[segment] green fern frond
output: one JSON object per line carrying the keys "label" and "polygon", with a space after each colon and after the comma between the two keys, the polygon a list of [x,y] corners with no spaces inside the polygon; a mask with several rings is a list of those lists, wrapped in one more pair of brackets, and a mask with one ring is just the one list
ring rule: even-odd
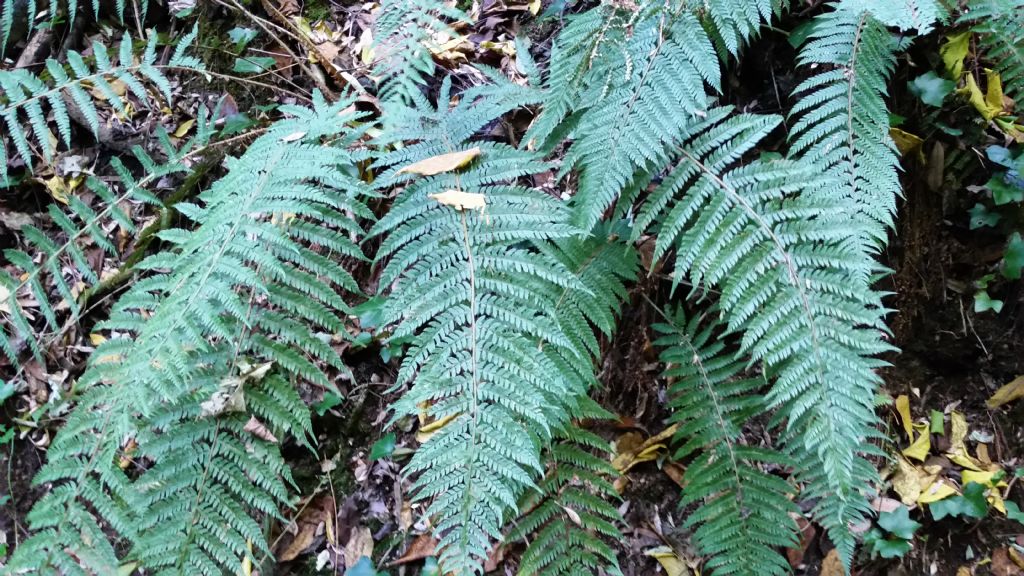
{"label": "green fern frond", "polygon": [[[131,149],[135,158],[146,174],[137,180],[118,158],[111,158],[111,164],[119,178],[116,187],[96,177],[89,176],[84,183],[98,200],[95,206],[87,204],[75,195],[69,196],[67,207],[62,209],[55,203],[47,207],[48,214],[63,235],[63,241],[55,241],[30,224],[23,229],[27,250],[10,249],[3,251],[7,260],[16,266],[16,275],[0,270],[0,284],[8,295],[6,300],[4,329],[0,330],[0,349],[18,369],[12,380],[16,382],[24,366],[20,360],[26,348],[38,361],[42,358],[47,344],[80,319],[81,311],[68,271],[72,271],[91,287],[99,283],[98,275],[85,253],[85,247],[92,243],[111,256],[118,257],[118,250],[110,239],[110,227],[115,226],[129,235],[137,232],[133,220],[122,208],[127,201],[163,207],[163,202],[146,189],[164,176],[188,171],[184,161],[205,147],[212,136],[212,125],[204,108],[197,115],[196,135],[178,147],[173,145],[165,131],[158,130],[157,138],[164,160],[159,162],[138,146]],[[37,317],[22,305],[24,297],[30,297],[38,311]],[[42,334],[33,328],[38,316],[42,317]],[[54,294],[45,286],[53,284]]]}
{"label": "green fern frond", "polygon": [[674,246],[678,281],[686,275],[694,286],[721,288],[719,304],[729,331],[743,333],[740,351],[765,365],[773,384],[767,401],[786,422],[785,449],[797,463],[797,479],[808,483],[804,496],[818,501],[813,512],[849,563],[856,542],[847,527],[869,513],[866,495],[877,473],[865,456],[879,453],[868,441],[877,435],[872,400],[879,378],[873,370],[884,364],[874,356],[890,349],[880,338],[885,330],[879,298],[865,283],[850,281],[871,265],[848,239],[864,232],[855,221],[840,223],[823,216],[836,208],[836,203],[804,192],[822,184],[817,166],[785,160],[756,160],[740,166],[736,160],[757,144],[758,138],[780,122],[777,117],[727,116],[726,111],[714,110],[681,148],[678,163],[641,208],[637,222],[657,222],[656,259]]}
{"label": "green fern frond", "polygon": [[[538,354],[538,338],[562,357],[575,354],[552,314],[561,290],[578,284],[561,264],[528,244],[572,236],[562,203],[537,191],[514,183],[519,178],[550,169],[536,154],[482,141],[474,144],[481,154],[465,169],[422,178],[387,170],[386,186],[402,188],[392,208],[370,232],[383,237],[376,260],[384,265],[379,283],[390,288],[386,316],[396,326],[391,337],[412,339],[397,378],[397,385],[413,384],[394,408],[396,416],[418,413],[425,404],[432,419],[453,418],[416,452],[405,473],[416,476],[413,486],[415,500],[433,500],[426,512],[432,517],[444,569],[459,574],[479,573],[493,541],[501,538],[503,523],[515,512],[518,499],[542,472],[541,448],[568,420],[565,402],[578,394],[548,354]],[[444,205],[430,196],[448,191],[481,195],[486,207],[479,211]],[[419,147],[414,158],[405,150],[394,155],[396,169],[432,155],[434,142]],[[452,142],[446,152],[469,150],[470,143]]]}
{"label": "green fern frond", "polygon": [[[0,116],[14,147],[13,155],[22,159],[31,172],[34,158],[33,146],[37,149],[48,164],[56,151],[51,142],[51,126],[55,126],[60,138],[67,147],[71,147],[71,114],[75,112],[96,136],[100,131],[100,117],[93,99],[102,98],[121,114],[125,112],[126,97],[116,91],[111,82],[121,82],[132,95],[146,105],[152,101],[143,83],[148,81],[170,102],[173,88],[164,73],[168,69],[202,70],[202,63],[186,53],[198,34],[195,28],[181,40],[167,64],[157,64],[157,34],[151,34],[137,64],[130,36],[126,34],[122,38],[117,56],[118,64],[113,63],[106,47],[96,40],[92,47],[94,63],[91,68],[79,52],[68,52],[69,73],[57,60],[47,59],[46,68],[49,79],[45,80],[24,69],[0,71]],[[7,163],[10,155],[4,143],[0,142],[0,186],[7,187]],[[53,124],[48,123],[45,105],[53,117]]]}
{"label": "green fern frond", "polygon": [[432,50],[438,47],[437,37],[457,38],[450,25],[455,22],[470,23],[469,17],[461,10],[448,3],[437,0],[384,0],[381,4],[374,27],[374,74],[380,77],[378,95],[384,101],[408,102],[421,92],[422,87],[435,71]]}
{"label": "green fern frond", "polygon": [[1008,96],[1017,97],[1024,92],[1024,0],[972,0],[968,5],[968,11],[960,18],[959,22],[972,24],[974,31],[980,35],[979,44],[984,56],[1000,73],[1005,92]]}
{"label": "green fern frond", "polygon": [[897,0],[890,2],[879,2],[875,0],[838,0],[834,5],[838,10],[861,14],[866,12],[886,26],[895,27],[903,31],[915,30],[920,34],[927,34],[937,22],[949,15],[941,0]]}
{"label": "green fern frond", "polygon": [[726,345],[721,324],[698,317],[687,321],[681,308],[664,323],[653,326],[662,336],[654,343],[663,349],[660,359],[667,365],[664,375],[669,381],[670,406],[674,411],[670,420],[681,425],[675,438],[679,447],[673,458],[679,461],[697,454],[686,470],[681,506],[699,505],[686,521],[689,527],[696,526],[694,538],[712,574],[761,575],[790,574],[789,562],[778,550],[797,544],[796,526],[789,514],[798,510],[788,497],[794,490],[787,482],[764,471],[764,465],[785,466],[790,464],[784,456],[772,450],[744,444],[741,438],[742,427],[752,417],[764,412],[766,407],[761,391],[765,384],[763,378],[745,378],[746,365]]}
{"label": "green fern frond", "polygon": [[795,91],[800,98],[790,113],[797,119],[791,129],[791,154],[822,167],[830,180],[808,193],[825,199],[845,199],[849,207],[834,214],[837,221],[853,218],[865,224],[867,235],[855,238],[867,258],[873,257],[885,244],[892,224],[901,187],[898,175],[899,157],[889,134],[889,116],[884,99],[887,93],[887,81],[895,65],[896,40],[882,24],[865,11],[848,10],[840,8],[816,17],[810,39],[800,52],[799,64],[825,70],[804,81]]}
{"label": "green fern frond", "polygon": [[789,0],[705,0],[703,12],[706,16],[706,23],[710,34],[716,44],[724,48],[725,52],[733,56],[738,56],[741,48],[744,44],[757,35],[762,25],[781,13],[789,5]]}
{"label": "green fern frond", "polygon": [[[518,576],[580,576],[586,574],[622,575],[615,552],[608,542],[623,537],[616,525],[621,519],[617,509],[610,502],[620,499],[610,480],[618,474],[609,463],[610,446],[599,436],[576,426],[571,425],[558,435],[558,440],[544,453],[548,471],[537,492],[530,492],[520,505],[520,509],[525,511],[505,538],[509,541],[526,541],[528,545],[521,558],[517,572]],[[606,419],[612,415],[588,398],[575,415],[579,418]]]}
{"label": "green fern frond", "polygon": [[[78,0],[67,0],[65,8],[60,0],[54,0],[44,4],[41,12],[37,9],[38,5],[35,0],[28,0],[22,3],[15,0],[3,0],[0,4],[0,57],[5,56],[5,51],[12,39],[12,32],[15,22],[24,23],[25,36],[32,34],[37,27],[36,18],[39,13],[49,13],[49,25],[53,26],[66,19],[68,25],[73,25],[78,15]],[[139,21],[145,22],[148,9],[148,0],[142,0],[133,4],[133,9],[138,10]],[[123,24],[126,11],[126,0],[115,0],[115,15],[118,21]],[[91,0],[92,16],[98,20],[101,12],[99,0]]]}
{"label": "green fern frond", "polygon": [[[348,234],[359,229],[352,217],[373,217],[361,200],[372,193],[354,168],[367,160],[365,152],[350,149],[369,127],[350,128],[361,116],[346,110],[350,100],[327,106],[317,94],[312,109],[282,107],[292,118],[277,122],[240,157],[228,162],[229,173],[199,197],[202,203],[177,206],[196,227],[164,231],[159,237],[175,247],[145,259],[140,266],[154,274],[134,284],[99,328],[112,334],[96,351],[78,385],[84,396],[49,450],[49,459],[36,481],[55,484],[30,515],[36,534],[16,552],[11,564],[19,569],[68,573],[114,573],[119,558],[98,527],[107,526],[133,546],[128,558],[161,574],[216,574],[236,571],[258,529],[246,516],[251,509],[269,515],[285,504],[287,472],[272,445],[255,441],[243,428],[249,412],[301,438],[309,432],[308,418],[296,395],[275,375],[259,379],[273,365],[286,374],[329,388],[332,384],[320,366],[346,369],[328,342],[334,337],[348,337],[342,319],[352,311],[341,294],[359,290],[352,276],[310,245],[360,260],[363,254]],[[132,482],[118,462],[149,462],[148,471]]]}
{"label": "green fern frond", "polygon": [[714,48],[695,15],[685,10],[684,2],[662,11],[662,3],[654,2],[642,5],[628,29],[616,28],[608,30],[608,38],[601,46],[601,57],[593,60],[579,100],[583,111],[574,132],[575,140],[566,155],[564,169],[580,167],[579,189],[574,197],[574,224],[588,231],[621,194],[624,204],[632,201],[635,191],[643,188],[660,166],[667,162],[667,153],[690,124],[705,114],[710,104],[704,86],[719,87],[720,74]]}

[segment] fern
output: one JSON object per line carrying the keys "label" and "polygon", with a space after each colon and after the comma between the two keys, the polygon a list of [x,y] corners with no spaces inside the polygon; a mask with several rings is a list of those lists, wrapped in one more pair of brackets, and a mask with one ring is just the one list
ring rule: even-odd
{"label": "fern", "polygon": [[836,213],[836,219],[853,218],[866,225],[866,234],[857,238],[867,259],[875,255],[886,242],[901,191],[898,175],[899,157],[889,134],[889,118],[885,102],[886,84],[895,64],[896,41],[886,28],[868,12],[845,9],[841,3],[835,9],[816,18],[812,35],[800,53],[799,64],[825,70],[800,83],[795,92],[801,97],[790,113],[797,119],[791,130],[792,145],[790,153],[824,168],[830,180],[810,193],[823,199],[836,198],[847,200],[849,207]]}
{"label": "fern", "polygon": [[790,0],[706,0],[704,9],[708,22],[707,26],[715,43],[723,48],[726,53],[737,56],[744,43],[755,37],[764,23],[768,22],[788,6]]}
{"label": "fern", "polygon": [[796,545],[796,526],[787,513],[798,511],[788,497],[793,489],[787,482],[761,470],[764,465],[788,466],[790,462],[774,450],[742,444],[741,428],[752,417],[765,411],[765,404],[760,392],[765,383],[763,379],[743,377],[745,365],[727,346],[719,324],[697,316],[688,321],[680,309],[664,323],[653,326],[662,335],[654,344],[662,348],[661,359],[667,366],[664,375],[669,381],[670,406],[673,410],[672,421],[681,425],[675,437],[679,447],[674,456],[677,461],[696,455],[686,469],[681,506],[699,505],[687,520],[687,527],[696,527],[694,538],[702,554],[710,558],[707,565],[712,574],[760,575],[765,574],[789,574],[790,565],[777,549]]}
{"label": "fern", "polygon": [[436,37],[457,38],[450,22],[469,23],[469,18],[463,11],[447,3],[436,0],[385,0],[381,4],[374,27],[374,73],[380,77],[378,95],[382,100],[389,101],[409,102],[433,74],[435,69],[432,52],[441,49]]}
{"label": "fern", "polygon": [[[273,426],[303,438],[309,431],[307,416],[294,392],[277,375],[262,376],[271,368],[327,388],[332,384],[318,365],[345,367],[326,339],[347,336],[341,315],[352,312],[339,293],[358,291],[352,277],[309,244],[358,260],[362,254],[348,235],[361,233],[351,216],[372,217],[360,200],[371,193],[354,168],[366,155],[348,150],[369,128],[348,129],[360,116],[345,110],[350,100],[328,106],[316,97],[314,109],[283,107],[294,118],[276,123],[239,158],[229,162],[229,173],[201,196],[202,204],[178,204],[177,209],[197,225],[193,230],[169,230],[159,235],[175,249],[154,255],[139,265],[154,272],[123,296],[100,328],[112,336],[96,349],[78,387],[85,390],[80,403],[50,448],[48,461],[36,481],[54,484],[29,517],[36,535],[16,550],[13,568],[50,573],[115,573],[119,558],[100,527],[107,526],[132,545],[128,559],[161,574],[213,574],[236,571],[242,558],[252,555],[246,541],[265,548],[246,510],[272,514],[285,502],[284,468],[274,446],[254,440],[242,427],[246,417],[232,412],[247,409]],[[153,463],[134,482],[119,464],[133,460]]]}
{"label": "fern", "polygon": [[761,160],[738,166],[736,161],[781,121],[777,117],[730,116],[728,109],[715,109],[681,147],[679,161],[638,212],[638,223],[658,222],[655,259],[675,247],[677,281],[686,276],[694,286],[721,287],[720,307],[729,330],[743,333],[740,351],[763,363],[774,382],[768,396],[769,407],[779,409],[778,418],[786,420],[785,451],[796,461],[797,479],[806,482],[804,497],[817,501],[813,512],[849,564],[855,543],[847,527],[869,512],[865,492],[876,478],[876,471],[866,457],[879,451],[866,441],[877,436],[872,400],[879,379],[873,370],[883,364],[873,356],[890,349],[879,338],[884,329],[878,297],[863,283],[849,281],[873,265],[847,240],[864,232],[856,222],[839,223],[825,217],[836,205],[804,192],[822,184],[814,166],[785,160]]}
{"label": "fern", "polygon": [[[100,279],[82,249],[90,243],[101,248],[107,254],[116,258],[118,250],[109,238],[108,226],[116,226],[129,235],[137,231],[131,217],[122,207],[127,201],[163,207],[163,202],[145,189],[154,182],[166,176],[187,171],[185,160],[205,147],[212,135],[212,125],[205,110],[201,109],[197,117],[196,135],[178,147],[173,146],[165,131],[158,129],[157,136],[165,159],[159,163],[139,146],[132,149],[135,159],[147,174],[137,180],[117,157],[110,160],[119,181],[120,192],[103,180],[90,176],[85,181],[86,186],[102,203],[94,208],[73,195],[68,197],[68,207],[62,210],[55,204],[48,205],[48,214],[67,239],[55,243],[42,231],[30,225],[22,229],[32,252],[13,249],[4,250],[4,256],[17,267],[17,275],[0,270],[0,284],[8,295],[4,302],[7,319],[0,333],[0,349],[18,369],[12,380],[17,380],[25,365],[19,361],[26,347],[38,362],[42,360],[47,344],[80,319],[82,312],[72,279],[68,277],[67,270],[73,270],[91,286],[99,285]],[[33,316],[22,304],[22,299],[28,296],[38,307],[44,328],[41,336],[33,328]],[[46,288],[46,280],[52,283],[55,296]]]}
{"label": "fern", "polygon": [[[580,393],[562,374],[551,354],[572,358],[574,350],[553,316],[558,293],[577,284],[561,263],[523,242],[546,242],[573,234],[560,203],[532,189],[514,183],[516,179],[549,168],[535,154],[498,144],[475,143],[481,154],[467,169],[419,179],[396,169],[440,153],[471,149],[471,144],[445,136],[439,140],[425,140],[385,157],[384,185],[402,188],[391,210],[371,229],[371,234],[384,236],[376,260],[384,265],[379,285],[390,287],[386,317],[396,325],[392,338],[413,338],[398,375],[397,385],[413,384],[394,408],[396,415],[418,413],[425,404],[430,417],[451,420],[417,451],[405,472],[417,476],[412,488],[416,500],[434,499],[426,513],[432,517],[445,571],[478,574],[493,540],[500,538],[502,525],[514,512],[519,498],[541,472],[540,449],[568,420],[565,402]],[[460,210],[430,197],[449,190],[482,195],[486,205],[483,211]],[[542,338],[549,353],[537,355],[537,338]],[[445,88],[439,101],[447,103]]]}
{"label": "fern", "polygon": [[[31,34],[36,28],[36,18],[40,8],[51,15],[48,25],[52,26],[56,25],[61,17],[66,17],[69,25],[73,25],[78,13],[78,0],[70,0],[66,1],[66,9],[56,0],[46,3],[38,3],[34,0],[27,0],[23,2],[16,0],[3,0],[0,4],[0,57],[4,56],[6,48],[11,41],[12,32],[15,22],[25,22],[24,27],[26,34]],[[139,11],[135,14],[140,22],[145,22],[148,9],[148,0],[140,0],[133,4],[133,9]],[[115,15],[120,22],[124,23],[126,0],[115,0]],[[98,20],[100,16],[100,0],[91,0],[92,16]]]}
{"label": "fern", "polygon": [[[602,538],[619,539],[621,535],[613,523],[619,519],[618,511],[605,500],[619,497],[606,478],[617,474],[606,460],[594,456],[589,450],[597,450],[607,455],[611,449],[600,437],[572,425],[558,435],[558,441],[547,450],[544,459],[549,470],[538,491],[528,493],[519,507],[524,513],[507,536],[508,540],[523,540],[529,543],[518,568],[521,575],[593,574],[597,569],[612,574],[620,574],[615,554]],[[578,392],[572,401],[571,414],[574,419],[606,419],[612,416],[586,396],[593,383],[594,363],[601,357],[595,330],[609,338],[613,333],[620,305],[628,293],[625,282],[634,280],[638,263],[635,250],[624,242],[624,230],[612,230],[600,224],[592,235],[536,244],[537,249],[565,265],[587,290],[563,290],[555,310],[558,323],[575,350],[571,356],[552,355],[553,362],[562,366],[563,377],[576,374]]]}
{"label": "fern", "polygon": [[[610,446],[600,436],[571,425],[559,435],[558,441],[549,448],[545,456],[549,469],[537,492],[530,493],[519,506],[524,513],[507,536],[510,541],[525,540],[528,545],[520,560],[517,574],[521,576],[548,576],[594,574],[622,575],[615,553],[606,540],[619,540],[622,536],[615,524],[621,517],[610,501],[619,497],[609,479],[617,474],[606,458],[594,454],[589,450],[596,450],[603,455],[611,454]],[[589,400],[576,413],[576,417],[606,419],[611,415]]]}
{"label": "fern", "polygon": [[[202,70],[202,63],[186,53],[198,34],[195,28],[180,40],[172,56],[166,65],[157,64],[157,35],[152,33],[138,63],[134,62],[132,39],[127,34],[122,37],[118,53],[118,63],[114,64],[105,46],[98,41],[93,43],[94,66],[90,67],[79,53],[72,51],[68,53],[69,74],[60,63],[52,59],[47,60],[46,69],[51,79],[46,81],[23,69],[0,72],[0,114],[14,147],[13,154],[21,158],[31,171],[34,157],[33,146],[38,148],[45,162],[49,163],[56,151],[51,143],[51,125],[46,121],[45,103],[48,107],[61,140],[71,148],[71,116],[68,108],[74,108],[95,136],[100,132],[100,117],[93,98],[103,98],[119,113],[125,114],[126,96],[118,94],[111,82],[119,82],[142,103],[151,101],[143,82],[148,81],[169,101],[172,96],[171,84],[164,74],[165,70],[178,68]],[[0,185],[8,186],[7,172],[8,152],[5,145],[0,145]],[[86,88],[92,88],[96,96],[90,95]]]}
{"label": "fern", "polygon": [[1015,97],[1024,92],[1024,0],[975,0],[968,3],[969,10],[961,17],[960,22],[972,24],[974,32],[980,34],[979,46],[985,52],[985,57],[1000,73],[1005,92],[1008,96]]}

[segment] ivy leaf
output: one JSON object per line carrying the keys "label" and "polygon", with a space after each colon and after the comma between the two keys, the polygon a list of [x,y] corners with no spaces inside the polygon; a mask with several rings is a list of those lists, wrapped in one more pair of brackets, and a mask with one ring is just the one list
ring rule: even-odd
{"label": "ivy leaf", "polygon": [[901,558],[911,549],[911,545],[908,540],[898,539],[879,539],[874,542],[874,552],[885,559]]}
{"label": "ivy leaf", "polygon": [[380,576],[374,567],[371,560],[364,555],[358,562],[345,572],[346,576]]}
{"label": "ivy leaf", "polygon": [[1016,502],[1010,501],[1006,501],[1004,505],[1006,509],[1008,518],[1024,525],[1024,511],[1022,511]]}
{"label": "ivy leaf", "polygon": [[977,203],[969,210],[970,218],[970,229],[973,230],[983,227],[991,227],[996,225],[1001,219],[1001,215],[994,212],[990,212],[982,203]]}
{"label": "ivy leaf", "polygon": [[273,68],[275,62],[274,58],[267,56],[236,57],[232,71],[238,73],[261,73],[269,71]]}
{"label": "ivy leaf", "polygon": [[972,482],[964,488],[962,496],[955,496],[929,504],[934,519],[939,520],[947,516],[956,517],[963,516],[978,519],[984,518],[988,511],[988,506],[985,495],[985,486]]}
{"label": "ivy leaf", "polygon": [[235,52],[240,53],[245,46],[259,34],[255,29],[239,27],[236,27],[228,31],[228,37],[234,44]]}
{"label": "ivy leaf", "polygon": [[941,107],[944,100],[956,87],[955,83],[940,77],[932,71],[928,71],[908,84],[909,91],[927,105],[935,107]]}
{"label": "ivy leaf", "polygon": [[998,314],[1003,309],[1003,301],[991,298],[985,289],[975,293],[974,298],[974,309],[975,313],[982,313],[991,310]]}
{"label": "ivy leaf", "polygon": [[342,398],[338,395],[332,392],[327,392],[324,396],[322,400],[313,406],[314,411],[316,412],[318,416],[322,416],[329,410],[337,406],[342,402]]}
{"label": "ivy leaf", "polygon": [[1024,189],[1006,181],[1005,174],[995,174],[984,186],[991,191],[996,205],[1001,205],[1013,202],[1021,202],[1024,198]]}
{"label": "ivy leaf", "polygon": [[372,330],[380,326],[383,321],[386,302],[385,298],[379,296],[375,296],[355,307],[354,312],[359,317],[360,327],[366,330]]}
{"label": "ivy leaf", "polygon": [[369,457],[372,462],[389,456],[394,452],[396,441],[396,436],[394,432],[389,432],[373,444]]}
{"label": "ivy leaf", "polygon": [[1015,280],[1021,278],[1021,270],[1024,265],[1024,240],[1019,232],[1015,232],[1010,238],[1009,242],[1004,254],[1002,272],[1003,276],[1009,279]]}
{"label": "ivy leaf", "polygon": [[912,539],[916,530],[920,528],[921,524],[909,518],[909,509],[905,506],[901,506],[890,512],[882,512],[878,518],[878,525],[889,533],[905,540]]}

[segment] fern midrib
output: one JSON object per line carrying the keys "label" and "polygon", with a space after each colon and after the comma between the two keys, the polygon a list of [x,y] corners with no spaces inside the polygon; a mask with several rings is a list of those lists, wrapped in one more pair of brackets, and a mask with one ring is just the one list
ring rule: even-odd
{"label": "fern midrib", "polygon": [[[811,338],[815,370],[820,384],[827,387],[829,381],[825,378],[824,367],[825,361],[822,355],[816,323],[816,317],[811,308],[806,290],[789,253],[776,233],[741,195],[706,165],[683,148],[680,148],[682,154],[710,178],[740,206],[747,214],[771,239],[788,272],[790,283],[800,296],[801,303],[808,329]],[[825,394],[824,400],[834,414],[837,410],[837,395]],[[829,427],[834,436],[836,432],[835,419],[828,419]],[[844,478],[840,484],[844,491],[850,487]],[[846,500],[846,493],[841,498]]]}
{"label": "fern midrib", "polygon": [[471,374],[471,408],[472,412],[470,442],[470,446],[473,450],[468,453],[470,457],[466,477],[467,486],[463,502],[460,542],[461,550],[468,550],[470,539],[469,529],[472,511],[477,501],[474,491],[473,481],[477,461],[476,448],[479,442],[479,384],[478,361],[477,306],[475,267],[472,248],[469,238],[466,212],[464,208],[460,213],[460,220],[466,254],[469,277],[470,330]]}
{"label": "fern midrib", "polygon": [[848,75],[847,104],[846,112],[847,116],[847,141],[849,161],[850,192],[855,195],[858,189],[857,182],[857,167],[856,158],[859,153],[855,143],[854,114],[854,93],[856,89],[857,79],[856,67],[860,49],[863,29],[869,17],[869,12],[863,12],[860,17],[851,49],[851,56],[847,68]]}
{"label": "fern midrib", "polygon": [[[694,364],[701,373],[701,383],[714,404],[715,416],[722,431],[722,442],[727,448],[736,489],[735,499],[742,512],[744,496],[744,489],[739,474],[739,462],[735,452],[733,442],[727,437],[728,429],[719,396],[707,373],[706,368],[700,356],[699,352],[695,347],[689,336],[682,331],[676,330],[680,337],[692,354]],[[752,532],[748,527],[748,515],[741,513],[737,515],[741,522],[744,534]]]}

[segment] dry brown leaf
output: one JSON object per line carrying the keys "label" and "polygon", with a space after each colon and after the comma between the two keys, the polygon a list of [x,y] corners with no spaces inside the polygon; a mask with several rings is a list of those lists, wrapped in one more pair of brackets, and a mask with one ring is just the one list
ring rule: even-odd
{"label": "dry brown leaf", "polygon": [[823,561],[820,576],[845,576],[845,571],[841,560],[838,553],[837,549],[831,549]]}
{"label": "dry brown leaf", "polygon": [[312,502],[299,515],[295,522],[294,536],[280,552],[276,554],[278,562],[287,562],[293,560],[301,554],[309,550],[314,544],[319,536],[325,533],[327,525],[332,525],[335,510],[333,498],[328,495],[322,495]]}
{"label": "dry brown leaf", "polygon": [[273,434],[259,419],[252,415],[242,430],[247,432],[265,441],[276,444],[278,443],[278,439]]}
{"label": "dry brown leaf", "polygon": [[991,560],[992,558],[991,571],[994,576],[1024,576],[1024,570],[1011,560],[1007,548],[998,548],[992,551]]}
{"label": "dry brown leaf", "polygon": [[986,401],[986,405],[990,408],[995,408],[1024,397],[1024,375],[1020,375],[999,389]]}
{"label": "dry brown leaf", "polygon": [[404,167],[397,171],[397,174],[408,173],[429,176],[451,171],[464,166],[480,155],[481,151],[479,147],[475,147],[468,150],[439,155],[419,161]]}
{"label": "dry brown leaf", "polygon": [[399,565],[417,561],[435,555],[435,551],[438,541],[428,534],[422,534],[413,541],[403,555],[389,564],[392,567]]}
{"label": "dry brown leaf", "polygon": [[449,206],[461,211],[467,209],[479,210],[483,211],[486,207],[486,198],[483,194],[475,193],[469,193],[456,190],[447,190],[441,193],[431,194],[428,196],[443,205]]}
{"label": "dry brown leaf", "polygon": [[359,526],[352,530],[351,536],[348,542],[345,546],[344,553],[346,570],[355,565],[362,557],[372,558],[374,544],[371,531],[366,526]]}

